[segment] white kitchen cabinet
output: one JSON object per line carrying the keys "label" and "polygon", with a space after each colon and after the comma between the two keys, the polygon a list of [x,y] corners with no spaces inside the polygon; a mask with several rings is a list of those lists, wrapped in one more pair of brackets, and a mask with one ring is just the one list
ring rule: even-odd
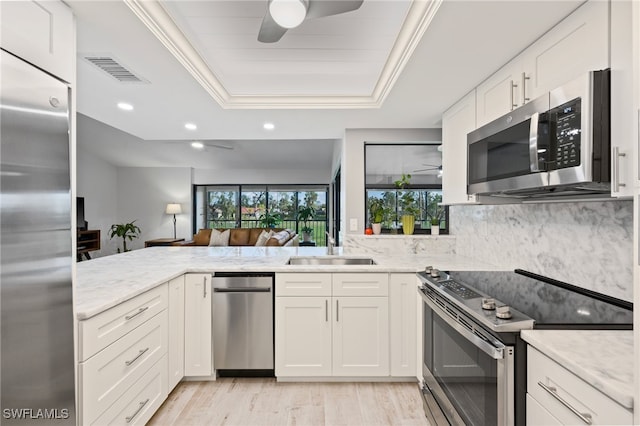
{"label": "white kitchen cabinet", "polygon": [[276,273],[275,360],[276,358],[276,377],[335,376],[389,376],[389,354],[388,273],[335,273],[331,274],[299,273]]}
{"label": "white kitchen cabinet", "polygon": [[388,297],[333,297],[335,308],[333,331],[333,376],[389,376],[389,334]]}
{"label": "white kitchen cabinet", "polygon": [[74,56],[75,42],[75,23],[73,14],[70,8],[61,1],[1,1],[0,6],[0,43],[2,48],[19,57],[49,72],[59,78],[71,83],[75,72],[75,60]]}
{"label": "white kitchen cabinet", "polygon": [[527,401],[534,400],[538,403],[539,407],[532,405],[533,415],[527,415],[527,426],[548,425],[550,419],[556,419],[559,424],[586,424],[586,419],[594,425],[627,425],[633,423],[633,412],[615,401],[592,386],[532,346],[527,346]]}
{"label": "white kitchen cabinet", "polygon": [[103,424],[108,423],[100,421],[105,415],[111,419],[111,406],[127,405],[133,401],[129,391],[161,361],[163,366],[158,379],[161,386],[156,392],[161,402],[148,405],[158,407],[168,394],[166,359],[168,344],[168,320],[167,303],[168,295],[167,284],[163,284],[85,320],[79,322],[79,361],[78,374],[80,401],[79,412],[80,424]]}
{"label": "white kitchen cabinet", "polygon": [[181,381],[184,376],[184,359],[185,347],[184,343],[185,327],[185,303],[184,282],[185,278],[183,274],[182,276],[172,279],[168,284],[169,297],[168,308],[169,323],[168,324],[168,372],[168,386],[170,391]]}
{"label": "white kitchen cabinet", "polygon": [[589,71],[609,68],[610,37],[609,30],[609,2],[592,0],[585,3],[546,33],[530,46],[478,86],[476,90],[477,94],[477,127],[481,126],[536,98]]}
{"label": "white kitchen cabinet", "polygon": [[632,50],[633,88],[633,94],[634,102],[633,109],[635,117],[633,129],[634,133],[633,138],[633,148],[634,146],[633,157],[634,181],[636,187],[640,187],[640,2],[634,1],[632,4]]}
{"label": "white kitchen cabinet", "polygon": [[418,295],[417,288],[419,283],[418,279],[414,273],[391,273],[389,277],[389,308],[390,364],[390,375],[394,377],[412,377],[416,375],[417,361],[417,336],[418,316],[417,305]]}
{"label": "white kitchen cabinet", "polygon": [[467,195],[467,134],[476,128],[476,91],[473,90],[444,113],[442,120],[442,157],[443,171],[442,182],[443,204],[449,205],[456,204],[477,203],[476,195]]}
{"label": "white kitchen cabinet", "polygon": [[185,275],[185,301],[184,308],[185,312],[184,321],[184,376],[209,376],[213,374],[212,343],[212,299],[211,274],[199,274],[191,273]]}
{"label": "white kitchen cabinet", "polygon": [[276,297],[275,324],[275,373],[277,377],[295,376],[299,377],[310,376],[332,376],[332,310],[331,297]]}
{"label": "white kitchen cabinet", "polygon": [[529,394],[526,395],[526,425],[562,426],[562,423],[552,415],[539,403]]}

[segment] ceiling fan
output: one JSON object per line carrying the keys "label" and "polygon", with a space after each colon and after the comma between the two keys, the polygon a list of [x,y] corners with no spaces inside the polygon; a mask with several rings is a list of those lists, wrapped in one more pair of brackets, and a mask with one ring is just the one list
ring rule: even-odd
{"label": "ceiling fan", "polygon": [[267,11],[263,19],[258,36],[258,41],[265,43],[273,43],[279,41],[288,29],[294,28],[302,24],[304,20],[341,14],[355,10],[361,7],[364,0],[268,0],[268,6]]}
{"label": "ceiling fan", "polygon": [[424,164],[422,165],[427,167],[422,169],[413,170],[413,173],[418,172],[428,172],[437,171],[437,177],[441,179],[443,172],[442,165],[436,165]]}
{"label": "ceiling fan", "polygon": [[186,140],[172,140],[168,141],[162,141],[165,143],[175,144],[179,144],[183,145],[187,143],[193,148],[197,150],[205,150],[208,148],[215,148],[227,150],[234,150],[234,147],[217,143],[210,142],[198,140],[184,141]]}

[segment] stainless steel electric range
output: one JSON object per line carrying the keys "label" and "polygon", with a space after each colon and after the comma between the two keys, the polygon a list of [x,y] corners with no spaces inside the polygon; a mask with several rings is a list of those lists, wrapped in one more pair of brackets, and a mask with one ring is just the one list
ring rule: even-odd
{"label": "stainless steel electric range", "polygon": [[476,271],[442,272],[429,266],[417,274],[423,285],[418,289],[422,298],[423,344],[423,379],[420,386],[426,415],[433,425],[502,425],[525,424],[526,408],[526,343],[520,338],[519,331],[526,329],[631,329],[633,321],[632,303],[522,270],[508,271]]}

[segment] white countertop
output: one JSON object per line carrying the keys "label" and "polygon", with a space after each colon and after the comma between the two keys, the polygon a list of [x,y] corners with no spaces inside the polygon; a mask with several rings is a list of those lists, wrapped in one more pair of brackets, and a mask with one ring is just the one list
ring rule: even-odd
{"label": "white countertop", "polygon": [[527,330],[521,332],[522,338],[531,345],[557,362],[611,398],[627,408],[632,409],[634,393],[633,359],[634,347],[632,330]]}
{"label": "white countertop", "polygon": [[372,257],[377,265],[354,265],[342,266],[320,265],[286,265],[290,256],[326,256],[326,247],[152,247],[125,253],[79,262],[77,266],[77,282],[75,294],[76,315],[79,320],[86,319],[187,272],[203,273],[220,272],[416,272],[429,265],[445,270],[495,270],[496,266],[452,254],[415,255],[393,256],[347,254],[346,257]]}

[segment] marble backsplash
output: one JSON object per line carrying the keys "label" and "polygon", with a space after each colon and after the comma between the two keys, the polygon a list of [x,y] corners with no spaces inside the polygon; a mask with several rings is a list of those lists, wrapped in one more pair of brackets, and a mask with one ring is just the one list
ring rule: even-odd
{"label": "marble backsplash", "polygon": [[397,255],[444,254],[456,254],[456,237],[451,235],[441,235],[437,236],[423,235],[418,234],[406,236],[401,234],[397,235],[381,234],[383,235],[367,235],[345,234],[341,243],[344,249],[344,254]]}
{"label": "marble backsplash", "polygon": [[598,202],[526,204],[510,205],[450,206],[450,233],[456,237],[456,253],[460,255],[491,263],[503,268],[520,268],[629,301],[633,301],[633,201],[608,201]]}

